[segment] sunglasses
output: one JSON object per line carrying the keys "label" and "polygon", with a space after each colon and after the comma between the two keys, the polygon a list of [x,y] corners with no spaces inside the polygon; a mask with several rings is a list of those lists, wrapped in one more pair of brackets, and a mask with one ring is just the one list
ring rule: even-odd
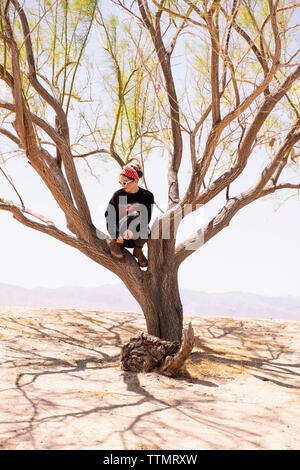
{"label": "sunglasses", "polygon": [[126,186],[130,183],[134,181],[133,178],[132,180],[126,181],[120,181],[119,179],[119,184],[123,186]]}

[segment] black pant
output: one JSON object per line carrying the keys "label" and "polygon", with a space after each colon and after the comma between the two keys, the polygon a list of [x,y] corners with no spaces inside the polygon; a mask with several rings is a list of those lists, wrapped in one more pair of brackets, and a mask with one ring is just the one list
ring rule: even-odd
{"label": "black pant", "polygon": [[123,246],[126,248],[133,248],[135,247],[142,248],[143,246],[147,241],[147,239],[138,238],[138,239],[133,240],[135,239],[125,240],[124,238]]}
{"label": "black pant", "polygon": [[[126,248],[135,248],[133,247],[141,248],[143,247],[146,242],[147,244],[148,238],[135,238],[137,239],[132,239],[128,240],[124,239],[123,246]],[[148,236],[149,237],[151,232],[149,227],[147,228]]]}

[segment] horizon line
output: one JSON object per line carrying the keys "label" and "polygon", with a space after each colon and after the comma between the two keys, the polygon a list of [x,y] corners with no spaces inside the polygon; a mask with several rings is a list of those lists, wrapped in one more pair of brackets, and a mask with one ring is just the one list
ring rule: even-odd
{"label": "horizon line", "polygon": [[[22,285],[14,284],[9,283],[0,281],[0,286],[3,285],[25,289],[31,290],[36,289],[48,289],[52,290],[61,289],[75,288],[86,289],[96,289],[107,286],[120,286],[126,289],[126,286],[122,283],[107,283],[96,286],[69,285],[57,286],[56,287],[50,286],[38,285],[40,286],[30,286],[30,287]],[[247,294],[254,295],[262,297],[294,297],[300,299],[300,295],[292,294],[278,294],[280,295],[272,294],[264,294],[256,292],[251,291],[239,290],[217,291],[208,291],[191,289],[179,286],[180,292],[185,291],[213,295],[228,294],[232,293],[239,294]],[[128,291],[129,295],[131,293]]]}

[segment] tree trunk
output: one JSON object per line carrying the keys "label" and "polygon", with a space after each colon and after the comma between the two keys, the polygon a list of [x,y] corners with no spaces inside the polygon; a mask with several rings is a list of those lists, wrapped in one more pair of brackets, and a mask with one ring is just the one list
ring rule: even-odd
{"label": "tree trunk", "polygon": [[140,304],[146,319],[148,333],[157,337],[170,341],[181,342],[183,325],[183,309],[180,297],[178,282],[178,268],[175,264],[174,257],[168,256],[169,249],[162,250],[163,245],[170,245],[170,240],[151,240],[149,247],[148,261],[149,265],[148,270],[144,272],[143,285],[143,297]]}
{"label": "tree trunk", "polygon": [[174,240],[154,240],[150,239],[148,243],[148,269],[144,271],[139,270],[138,277],[132,270],[134,266],[127,270],[125,277],[124,270],[120,272],[120,276],[141,306],[146,320],[147,332],[142,332],[131,338],[129,343],[123,345],[120,361],[123,369],[135,372],[157,370],[166,375],[174,377],[183,374],[185,362],[193,349],[194,341],[194,334],[191,324],[187,330],[183,332],[183,309],[180,297],[178,282],[178,266],[175,261],[174,250]]}

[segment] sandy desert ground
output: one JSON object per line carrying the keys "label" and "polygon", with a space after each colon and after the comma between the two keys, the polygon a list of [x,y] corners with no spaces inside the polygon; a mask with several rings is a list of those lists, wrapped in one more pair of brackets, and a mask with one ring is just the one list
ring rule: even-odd
{"label": "sandy desert ground", "polygon": [[175,379],[155,373],[122,372],[119,361],[120,348],[134,335],[146,329],[143,315],[136,313],[62,309],[0,307],[0,449],[161,449],[166,450],[197,449],[278,449],[291,450],[300,448],[300,322],[244,319],[219,317],[185,317],[185,323],[192,321],[196,336],[195,347],[187,365],[187,376]]}

